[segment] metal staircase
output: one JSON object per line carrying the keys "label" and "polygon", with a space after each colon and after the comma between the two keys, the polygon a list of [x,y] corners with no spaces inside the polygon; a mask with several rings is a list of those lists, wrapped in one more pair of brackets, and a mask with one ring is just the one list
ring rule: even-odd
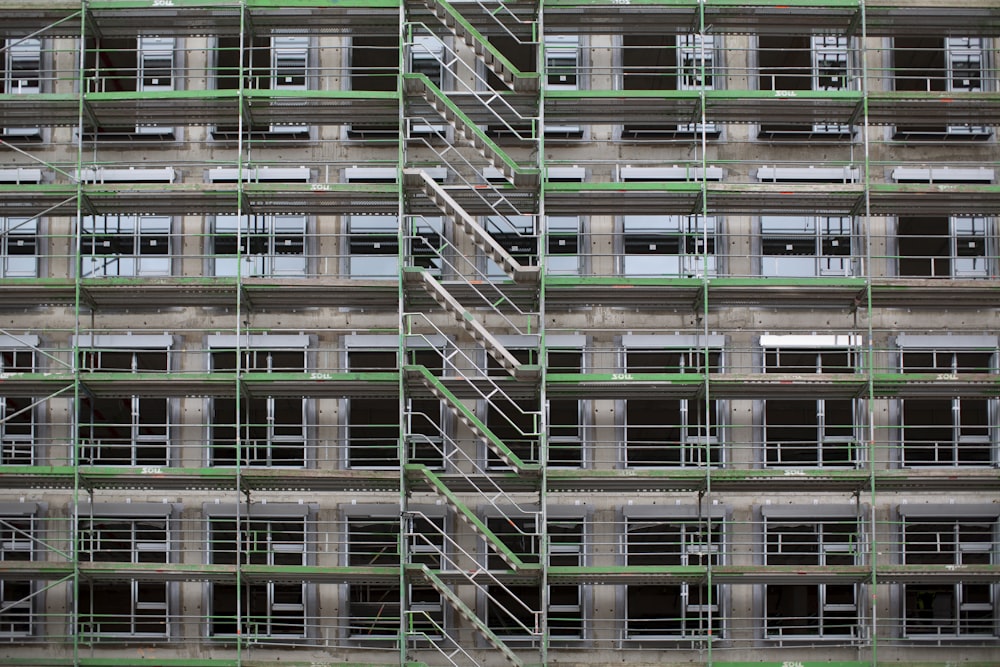
{"label": "metal staircase", "polygon": [[[409,50],[429,38],[440,42],[440,81],[415,71],[401,73],[404,128],[426,128],[403,141],[403,206],[404,228],[401,309],[404,409],[404,452],[417,442],[424,449],[437,449],[441,468],[403,461],[405,543],[421,549],[407,548],[405,574],[410,584],[433,588],[453,613],[450,627],[438,628],[436,638],[416,630],[418,623],[404,623],[407,658],[433,665],[477,665],[495,652],[514,665],[545,664],[545,608],[530,608],[510,586],[539,586],[539,600],[544,600],[545,557],[528,563],[490,527],[490,518],[531,517],[532,543],[545,545],[542,496],[545,448],[542,327],[539,298],[542,277],[537,258],[540,249],[540,75],[519,70],[489,39],[499,35],[539,49],[535,8],[526,21],[523,6],[516,15],[504,3],[479,1],[454,5],[444,0],[413,0],[405,6],[403,33]],[[410,508],[411,495],[428,492],[436,495],[455,519],[450,528],[466,527],[481,546],[475,549]],[[411,430],[413,398],[437,397],[455,428],[440,423],[432,437]],[[416,349],[437,351],[441,359],[433,368],[413,362]],[[441,216],[441,237],[428,237],[423,216]],[[501,128],[506,140],[502,147],[486,129]],[[431,176],[428,165],[445,168],[443,181]],[[503,235],[497,229],[523,229],[529,220],[529,231]],[[526,342],[512,351],[505,342],[512,337]],[[498,90],[489,85],[493,74],[503,83]],[[437,551],[429,563],[425,559],[428,548]]]}

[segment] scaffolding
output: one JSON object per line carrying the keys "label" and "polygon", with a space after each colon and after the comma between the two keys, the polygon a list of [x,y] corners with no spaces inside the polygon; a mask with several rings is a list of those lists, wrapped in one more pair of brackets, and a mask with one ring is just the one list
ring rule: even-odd
{"label": "scaffolding", "polygon": [[0,556],[0,665],[108,667],[142,662],[190,667],[303,665],[698,664],[717,667],[910,664],[985,667],[1000,660],[1000,347],[993,313],[1000,304],[1000,191],[996,171],[998,8],[982,3],[690,1],[600,2],[182,0],[0,0]]}

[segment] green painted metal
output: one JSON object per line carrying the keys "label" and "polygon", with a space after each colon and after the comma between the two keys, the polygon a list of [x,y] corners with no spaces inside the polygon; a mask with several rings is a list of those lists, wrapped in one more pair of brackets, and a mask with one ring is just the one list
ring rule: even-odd
{"label": "green painted metal", "polygon": [[468,605],[430,569],[425,565],[408,565],[408,569],[419,571],[443,597],[447,599],[453,608],[475,627],[476,631],[483,635],[489,642],[504,654],[507,659],[517,667],[523,663],[510,649]]}
{"label": "green painted metal", "polygon": [[457,105],[423,74],[405,73],[403,79],[419,80],[435,97],[440,103],[444,105],[459,118],[465,129],[473,134],[501,159],[508,168],[519,174],[530,175],[536,175],[541,172],[538,168],[526,167],[516,162],[477,124],[470,119],[461,108]]}
{"label": "green painted metal", "polygon": [[440,493],[446,497],[454,508],[489,542],[491,547],[504,556],[518,571],[527,570],[540,570],[540,564],[526,563],[515,553],[477,516],[475,511],[467,506],[444,482],[439,476],[424,465],[407,464],[407,469],[420,472],[431,484]]}
{"label": "green painted metal", "polygon": [[472,40],[478,43],[502,65],[508,71],[518,78],[537,79],[541,76],[538,72],[523,72],[518,68],[484,36],[447,0],[434,0],[434,3],[443,8],[448,15],[459,25]]}
{"label": "green painted metal", "polygon": [[417,372],[425,382],[432,386],[466,419],[473,423],[487,439],[492,447],[499,453],[506,457],[517,470],[523,472],[537,471],[540,465],[526,463],[508,448],[506,444],[492,432],[480,418],[467,405],[445,386],[441,379],[432,374],[426,367],[417,365],[408,365],[403,368],[407,372]]}

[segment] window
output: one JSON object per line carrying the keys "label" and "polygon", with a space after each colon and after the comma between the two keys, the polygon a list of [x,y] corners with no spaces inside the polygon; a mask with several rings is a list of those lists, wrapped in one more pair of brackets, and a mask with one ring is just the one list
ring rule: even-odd
{"label": "window", "polygon": [[[792,36],[760,35],[758,39],[759,51],[759,84],[761,90],[784,91],[804,90],[823,91],[845,90],[853,86],[852,76],[849,68],[849,51],[848,38],[830,35]],[[809,136],[813,138],[834,138],[848,135],[851,130],[849,125],[835,122],[822,122],[807,124],[766,122],[761,125],[760,138],[776,139]]]}
{"label": "window", "polygon": [[[80,400],[78,415],[78,436],[80,441],[81,463],[85,465],[168,465],[171,458],[169,449],[171,434],[171,399],[140,396],[111,396],[83,395]],[[80,368],[85,373],[163,373],[169,370],[169,356],[172,340],[171,336],[141,335],[83,335],[78,339],[81,351]]]}
{"label": "window", "polygon": [[[256,90],[268,90],[276,92],[308,90],[310,85],[309,68],[310,39],[306,36],[284,35],[258,35],[248,39],[241,54],[239,37],[218,37],[215,53],[215,85],[218,90],[235,90],[241,87]],[[309,127],[298,123],[278,123],[245,127],[243,131],[251,136],[273,140],[280,139],[304,139],[309,137]],[[237,139],[238,126],[225,125],[213,127],[213,137],[217,139]],[[274,100],[275,108],[296,103],[279,97]],[[245,77],[241,82],[240,73]]]}
{"label": "window", "polygon": [[[548,463],[550,467],[580,467],[584,465],[584,438],[589,402],[585,400],[549,397],[548,402]],[[583,349],[585,342],[584,337],[568,336],[547,336],[547,367],[549,373],[583,373]]]}
{"label": "window", "polygon": [[[764,462],[766,466],[819,467],[859,465],[861,452],[857,430],[861,428],[864,411],[856,399],[818,398],[814,399],[768,399],[763,402]],[[860,340],[851,336],[794,336],[762,336],[764,372],[797,375],[817,373],[856,373],[857,351]]]}
{"label": "window", "polygon": [[[983,81],[989,79],[987,55],[989,51],[984,38],[955,36],[947,37],[926,37],[895,37],[892,53],[895,89],[899,91],[934,92],[979,92],[984,90]],[[987,126],[957,125],[901,125],[896,127],[894,138],[902,140],[913,139],[949,139],[982,140],[990,137],[991,131]]]}
{"label": "window", "polygon": [[37,244],[37,232],[38,224],[36,220],[23,218],[6,218],[0,217],[0,278],[29,277],[36,277],[38,269]]}
{"label": "window", "polygon": [[[35,441],[36,437],[35,398],[3,394],[0,398],[0,465],[31,465],[35,463]],[[0,373],[30,373],[35,371],[34,347],[38,345],[38,337],[31,335],[20,335],[16,336],[0,334]]]}
{"label": "window", "polygon": [[[659,35],[627,34],[622,37],[623,90],[714,90],[716,50],[715,37],[710,35]],[[719,128],[715,123],[685,123],[677,125],[649,124],[625,125],[622,132],[623,138],[641,139],[705,133],[718,136]]]}
{"label": "window", "polygon": [[[80,637],[90,641],[98,641],[144,637],[164,637],[171,635],[171,611],[176,583],[130,579],[122,581],[95,581],[82,578],[79,586],[78,619]],[[126,510],[119,507],[104,508],[97,506],[81,512],[79,523],[79,560],[83,563],[172,563],[171,542],[174,529],[170,505],[136,504]]]}
{"label": "window", "polygon": [[[400,405],[398,397],[352,397],[347,400],[347,416],[348,466],[355,468],[395,468],[399,467]],[[445,426],[446,409],[437,397],[425,398],[408,398],[405,406],[407,461],[437,468],[442,466],[450,437]],[[350,372],[376,372],[395,371],[399,368],[395,345],[398,341],[393,337],[373,336],[353,336],[348,339],[347,367]],[[429,348],[411,350],[408,362],[424,366],[436,374],[441,374],[443,366],[442,351]],[[446,341],[434,341],[443,345]]]}
{"label": "window", "polygon": [[[366,35],[356,34],[351,37],[349,88],[354,91],[374,91],[389,92],[396,91],[400,60],[400,39],[398,35]],[[362,124],[356,122],[348,127],[348,137],[352,138],[377,140],[382,139],[395,139],[399,134],[399,127],[398,123],[386,124]],[[411,66],[430,65],[428,61],[421,62],[419,57],[416,62],[411,62]]]}
{"label": "window", "polygon": [[[862,551],[856,508],[847,506],[841,510],[829,507],[815,508],[764,506],[763,510],[765,539],[764,564],[780,566],[823,566],[831,568],[861,564]],[[836,584],[802,584],[769,584],[764,586],[765,636],[770,639],[787,640],[825,638],[853,638],[859,635],[859,587],[856,583]],[[817,521],[817,513],[824,517]]]}
{"label": "window", "polygon": [[[532,266],[538,264],[538,239],[536,227],[536,217],[527,215],[512,215],[510,216],[491,216],[485,219],[485,228],[492,238],[515,260],[523,266]],[[492,259],[486,258],[486,273],[492,280],[505,280],[511,277],[497,264]]]}
{"label": "window", "polygon": [[[563,35],[545,34],[543,46],[545,65],[542,83],[546,90],[564,91],[582,89],[583,45],[579,35]],[[532,72],[541,71],[537,58],[537,43],[522,41],[505,33],[488,36],[488,41],[520,72]],[[531,123],[520,121],[507,124],[493,124],[488,127],[488,132],[494,136],[507,137],[530,138],[535,136],[535,131]],[[551,138],[574,138],[582,136],[581,126],[545,123],[545,135]],[[502,92],[511,90],[510,84],[505,83],[492,69],[484,67],[487,84],[491,90]]]}
{"label": "window", "polygon": [[[36,516],[38,506],[33,503],[0,504],[0,563],[32,561],[42,554],[36,554],[35,548],[39,526],[39,520]],[[15,638],[30,636],[35,629],[34,616],[36,586],[31,582],[0,578],[0,639]]]}
{"label": "window", "polygon": [[[901,463],[905,466],[974,466],[991,465],[995,458],[994,451],[1000,435],[997,425],[997,401],[993,398],[955,396],[951,398],[901,398]],[[921,337],[900,336],[902,372],[947,375],[995,373],[995,337],[976,338],[936,337],[936,342],[953,345],[952,349],[920,348]]]}
{"label": "window", "polygon": [[[90,93],[151,92],[171,91],[177,88],[177,40],[169,37],[144,36],[136,38],[107,37],[89,38],[85,42],[84,64]],[[175,128],[149,124],[140,124],[127,130],[120,128],[99,128],[93,138],[124,139],[173,139]]]}
{"label": "window", "polygon": [[[643,641],[719,638],[722,634],[720,585],[681,584],[625,585],[625,639]],[[723,525],[720,517],[704,518],[693,516],[658,516],[649,513],[653,508],[628,507],[625,516],[624,553],[626,566],[707,566],[721,564],[723,549]]]}
{"label": "window", "polygon": [[[945,508],[927,506],[912,509],[900,506],[902,564],[937,570],[996,564],[998,522],[995,508],[966,507],[950,505]],[[998,588],[993,583],[949,581],[940,583],[907,583],[902,586],[903,636],[917,640],[998,637],[995,601]]]}
{"label": "window", "polygon": [[807,277],[812,276],[851,276],[855,271],[852,249],[852,218],[847,216],[761,216],[761,273],[765,276]]}
{"label": "window", "polygon": [[[488,626],[502,639],[531,640],[537,624],[535,616],[541,608],[541,591],[539,585],[512,585],[491,584],[487,589],[486,604],[486,618]],[[584,635],[584,585],[549,585],[547,590],[549,635],[551,641],[556,643],[582,639]],[[549,565],[577,567],[584,565],[584,519],[550,507],[547,529],[549,544]],[[516,513],[512,516],[494,516],[486,518],[486,525],[501,541],[525,563],[537,563],[541,549],[536,516],[520,517]],[[509,566],[489,546],[485,546],[487,557],[487,567],[491,570],[508,570]]]}
{"label": "window", "polygon": [[304,216],[277,215],[273,216],[216,216],[214,227],[214,250],[215,276],[271,277],[304,276],[306,272],[305,240],[306,220]]}
{"label": "window", "polygon": [[992,235],[992,219],[984,217],[947,217],[901,216],[897,222],[898,264],[900,277],[960,278],[989,278],[996,275],[996,252]]}
{"label": "window", "polygon": [[580,217],[574,216],[547,216],[545,220],[547,239],[546,270],[549,275],[581,275],[584,255],[581,254],[582,234],[582,222]]}
{"label": "window", "polygon": [[[41,40],[34,38],[0,40],[0,54],[3,58],[2,67],[0,71],[0,94],[38,94],[41,90]],[[7,138],[39,139],[41,135],[40,127],[22,128],[4,127],[0,132],[0,136]]]}
{"label": "window", "polygon": [[[350,278],[369,279],[399,279],[399,250],[400,220],[396,214],[356,214],[346,215],[347,251],[345,272]],[[346,179],[348,183],[396,183],[397,171],[393,168],[352,168],[347,170]],[[410,239],[414,258],[430,267],[435,259],[429,248],[430,239],[426,243],[419,238]],[[419,237],[418,229],[428,233],[436,230],[426,230],[422,222],[414,223],[414,236]]]}
{"label": "window", "polygon": [[[361,567],[398,567],[400,563],[400,520],[398,509],[392,511],[381,505],[360,506],[351,507],[351,513],[347,518],[347,565]],[[400,625],[400,590],[398,584],[353,584],[349,585],[346,606],[349,637],[359,643],[393,641],[398,637]],[[441,558],[445,552],[444,519],[441,515],[429,516],[418,511],[414,516],[407,518],[407,546],[411,563],[426,565],[430,569],[447,569]],[[410,610],[416,612],[409,618],[411,631],[433,637],[440,635],[439,629],[445,626],[444,607],[440,594],[431,587],[412,583],[407,592],[410,602]]]}
{"label": "window", "polygon": [[[501,389],[496,391],[490,391],[488,397],[480,402],[480,413],[485,415],[484,422],[489,429],[505,446],[525,463],[538,463],[541,455],[540,445],[542,407],[537,396],[528,398],[510,395]],[[498,342],[522,364],[539,364],[537,339],[530,336],[502,335],[497,337]],[[498,378],[510,377],[509,373],[493,356],[486,354],[486,375]],[[487,462],[489,467],[506,467],[498,455],[488,445]],[[559,403],[556,409],[566,418],[563,425],[565,435],[570,427],[568,411],[572,410],[568,403]]]}
{"label": "window", "polygon": [[162,216],[109,215],[83,218],[81,237],[81,277],[126,276],[167,276],[171,274],[171,218]]}
{"label": "window", "polygon": [[[245,396],[238,402],[231,398],[216,398],[212,400],[211,445],[211,465],[223,466],[241,465],[246,466],[300,467],[306,466],[307,426],[306,414],[307,398],[298,396]],[[236,337],[219,335],[210,338],[212,372],[269,373],[305,373],[308,337],[292,335],[252,335],[239,337],[239,357]]]}
{"label": "window", "polygon": [[716,221],[714,217],[692,216],[629,215],[622,217],[622,239],[621,274],[628,276],[655,277],[693,277],[705,275],[715,276],[717,271],[716,248]]}
{"label": "window", "polygon": [[[445,84],[445,75],[444,58],[451,58],[450,54],[446,56],[444,43],[436,37],[429,35],[414,35],[412,43],[407,44],[408,72],[425,75],[431,83],[441,89]],[[437,134],[444,134],[447,126],[443,123],[428,123],[426,119],[420,118],[410,118],[408,128],[409,136]]]}
{"label": "window", "polygon": [[[721,462],[721,450],[719,445],[721,402],[694,398],[630,398],[625,402],[624,419],[625,448],[624,457],[626,467],[681,467],[715,465]],[[630,336],[623,336],[625,370],[626,374],[695,374],[720,372],[722,337],[709,337],[707,349],[699,346],[700,337],[686,336]]]}
{"label": "window", "polygon": [[[291,508],[269,505],[265,508],[256,506],[244,507],[239,520],[233,514],[215,514],[210,519],[210,560],[212,564],[230,564],[272,566],[309,566],[309,536],[310,524],[307,506]],[[307,633],[307,610],[312,584],[304,582],[289,582],[285,576],[279,581],[245,581],[240,584],[212,582],[211,587],[211,636],[236,635],[255,639],[305,637]]]}

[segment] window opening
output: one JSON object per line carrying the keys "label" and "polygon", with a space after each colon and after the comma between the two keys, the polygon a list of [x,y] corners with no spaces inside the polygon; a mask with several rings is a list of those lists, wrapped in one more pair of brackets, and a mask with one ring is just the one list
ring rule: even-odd
{"label": "window opening", "polygon": [[761,216],[762,275],[799,277],[818,276],[849,276],[854,274],[852,220],[849,216]]}
{"label": "window opening", "polygon": [[581,218],[577,216],[547,216],[545,220],[547,236],[546,270],[549,275],[580,275],[582,271],[583,254],[581,254],[582,222]]}
{"label": "window opening", "polygon": [[[78,627],[81,637],[92,641],[128,637],[162,637],[170,634],[170,603],[172,583],[131,580],[109,582],[105,581],[97,582],[84,579],[79,584]],[[79,558],[81,562],[122,563],[171,563],[170,539],[172,530],[168,515],[152,517],[127,517],[117,516],[81,519],[79,526],[80,545]]]}
{"label": "window opening", "polygon": [[[218,466],[236,466],[237,441],[241,452],[241,466],[302,467],[306,466],[307,428],[307,398],[298,396],[248,396],[240,400],[238,414],[236,399],[216,398],[212,400],[211,451],[211,464]],[[268,347],[263,339],[257,344],[251,344],[241,350],[242,356],[240,370],[246,373],[304,373],[306,369],[305,341],[301,347],[281,349]],[[236,353],[226,345],[217,345],[212,352],[212,368],[215,372],[236,370]]]}
{"label": "window opening", "polygon": [[[771,639],[826,638],[858,637],[859,631],[858,601],[860,596],[859,584],[771,584],[765,585],[765,635]],[[793,565],[838,567],[861,564],[858,523],[854,517],[821,521],[764,516],[764,525],[766,544],[765,565],[787,566]]]}
{"label": "window opening", "polygon": [[[400,407],[398,397],[350,397],[347,402],[347,419],[348,465],[353,468],[376,468],[395,469],[399,467]],[[444,437],[447,411],[440,400],[432,398],[409,398],[406,407],[408,461],[437,468],[443,465]],[[352,372],[395,371],[399,368],[396,349],[348,349],[348,370]],[[443,358],[437,349],[416,349],[409,351],[409,358],[406,363],[426,366],[432,373],[440,375],[443,369]]]}
{"label": "window opening", "polygon": [[81,257],[81,277],[128,276],[167,276],[171,274],[171,218],[163,216],[85,216],[82,222]]}
{"label": "window opening", "polygon": [[[351,37],[349,87],[355,91],[380,91],[389,92],[396,91],[399,66],[400,39],[398,35],[364,35],[356,34]],[[399,126],[395,123],[389,125],[353,123],[347,129],[349,138],[378,140],[393,139],[399,137]]]}
{"label": "window opening", "polygon": [[[997,636],[995,601],[996,587],[989,583],[950,583],[903,584],[903,632],[908,638],[935,639]],[[904,565],[955,567],[974,565],[989,565],[996,562],[997,517],[965,518],[903,516],[902,529],[902,560]]]}
{"label": "window opening", "polygon": [[[158,92],[174,90],[175,50],[175,39],[160,37],[138,37],[138,61],[137,90],[145,92]],[[154,125],[139,125],[135,128],[137,133],[143,135],[173,135],[173,128]]]}
{"label": "window opening", "polygon": [[[630,398],[626,401],[624,422],[625,440],[625,465],[631,467],[687,467],[719,464],[722,458],[719,445],[720,425],[720,401],[710,401],[707,406],[703,399]],[[709,349],[706,369],[705,350],[694,347],[670,347],[668,340],[661,339],[664,348],[625,347],[625,373],[684,374],[721,372],[721,350]]]}
{"label": "window opening", "polygon": [[[720,616],[720,586],[683,583],[668,585],[625,585],[625,638],[630,640],[687,639],[704,639],[710,636],[722,636],[722,622]],[[626,516],[625,533],[625,564],[629,566],[704,566],[720,564],[723,547],[723,526],[719,519],[682,519]]]}
{"label": "window opening", "polygon": [[[35,38],[19,39],[0,40],[0,44],[5,47],[2,52],[3,62],[3,69],[0,73],[0,93],[16,95],[37,94],[41,91],[41,40]],[[40,139],[41,129],[37,127],[27,128],[4,127],[0,132],[5,138]]]}
{"label": "window opening", "polygon": [[[347,606],[349,636],[357,642],[395,641],[399,633],[400,613],[400,590],[397,584],[349,584],[349,586]],[[398,516],[380,515],[378,511],[371,511],[368,516],[349,516],[347,522],[348,541],[347,565],[360,567],[397,567],[400,563],[400,521]],[[444,536],[444,518],[419,516],[413,519],[413,533],[409,547],[411,562],[437,569],[442,567],[441,554],[445,552]],[[410,602],[410,610],[423,612],[412,617],[414,631],[433,637],[439,634],[438,628],[445,627],[444,608],[440,594],[429,586],[410,585],[407,592]]]}
{"label": "window opening", "polygon": [[[310,584],[304,582],[270,581],[265,583],[243,582],[238,589],[234,583],[212,583],[211,604],[211,632],[213,636],[240,635],[261,638],[305,637],[307,624],[307,594]],[[224,516],[211,519],[210,549],[212,564],[236,564],[238,553],[240,564],[275,566],[308,566],[308,519],[304,517],[253,517],[247,521],[238,523]],[[240,600],[241,626],[237,622],[237,600]]]}
{"label": "window opening", "polygon": [[[759,84],[761,90],[782,91],[810,90],[817,91],[847,90],[852,84],[849,68],[849,45],[847,37],[828,35],[798,36],[776,35],[762,35],[758,37],[759,54]],[[839,138],[849,134],[852,130],[848,124],[828,122],[810,124],[765,122],[761,124],[760,137],[775,139],[808,136],[814,138]]]}
{"label": "window opening", "polygon": [[8,218],[0,217],[0,278],[31,277],[36,277],[38,272],[37,239],[38,224],[36,220],[21,218]]}
{"label": "window opening", "polygon": [[622,217],[623,239],[622,274],[630,276],[673,277],[699,277],[705,274],[706,264],[709,276],[717,275],[716,240],[717,230],[715,217],[691,216],[678,216],[630,215]]}
{"label": "window opening", "polygon": [[[940,92],[979,92],[983,90],[985,56],[988,52],[982,38],[965,36],[929,37],[895,37],[892,53],[895,89],[899,91]],[[913,139],[944,139],[977,140],[987,139],[992,133],[989,127],[964,125],[902,125],[895,128],[894,138],[902,140]]]}
{"label": "window opening", "polygon": [[[532,638],[524,628],[535,628],[536,620],[530,610],[541,610],[541,591],[538,585],[504,585],[492,584],[488,588],[486,619],[489,627],[503,639],[528,640]],[[584,631],[583,585],[549,585],[547,591],[549,632],[551,641],[556,642],[582,639]],[[550,519],[547,526],[550,565],[577,567],[584,565],[583,549],[584,524],[581,518],[558,517]],[[538,529],[534,518],[501,517],[495,516],[486,518],[487,527],[512,551],[526,563],[538,563],[540,550]],[[506,571],[510,568],[490,547],[486,547],[487,567],[495,571]]]}
{"label": "window opening", "polygon": [[[937,466],[990,465],[994,459],[994,450],[1000,434],[997,424],[997,399],[958,396],[953,398],[901,398],[902,464],[908,466]],[[901,351],[901,364],[903,373],[934,373],[938,374],[977,373],[994,373],[994,350],[943,350],[908,348]]]}
{"label": "window opening", "polygon": [[[715,81],[716,42],[713,35],[651,35],[629,34],[622,37],[623,90],[713,90]],[[623,138],[640,139],[705,133],[714,137],[718,136],[720,129],[716,123],[692,123],[674,125],[656,124],[626,124],[622,131]]]}
{"label": "window opening", "polygon": [[307,259],[305,254],[306,216],[281,215],[269,216],[245,216],[221,215],[216,217],[214,228],[214,252],[215,276],[270,277],[305,276]]}
{"label": "window opening", "polygon": [[991,219],[983,217],[933,217],[901,216],[897,223],[897,232],[899,276],[906,277],[956,278],[987,278],[992,276],[994,271],[995,253],[992,249]]}
{"label": "window opening", "polygon": [[[80,398],[78,416],[81,465],[132,465],[168,465],[170,458],[169,448],[171,435],[170,399],[139,396],[103,396],[85,395]],[[169,368],[169,342],[154,335],[155,340],[147,341],[141,336],[121,336],[119,340],[103,341],[98,337],[81,340],[80,367],[82,371],[93,373],[165,373]]]}
{"label": "window opening", "polygon": [[[218,37],[215,52],[215,87],[219,90],[236,90],[241,87],[253,90],[290,91],[307,90],[309,86],[309,40],[308,36],[283,35],[258,35],[248,39],[241,52],[239,37]],[[309,138],[309,126],[296,123],[275,123],[268,125],[244,126],[244,132],[252,136],[271,140],[290,139],[300,140]],[[213,137],[222,140],[236,140],[239,127],[235,125],[221,125],[212,128]],[[278,103],[287,105],[295,102],[288,98],[279,98]],[[241,67],[244,80],[240,80]]]}
{"label": "window opening", "polygon": [[[34,605],[32,595],[34,587],[32,582],[5,580],[0,577],[0,634],[0,638],[18,638],[30,636],[34,630]],[[34,551],[33,538],[36,534],[37,519],[31,515],[20,514],[16,516],[0,515],[0,562],[22,562],[34,560],[36,556]]]}
{"label": "window opening", "polygon": [[[307,73],[309,41],[309,37],[283,36],[272,36],[270,47],[270,89],[276,91],[299,91],[308,89]],[[272,134],[299,134],[308,133],[308,126],[299,124],[271,124],[268,131]]]}
{"label": "window opening", "polygon": [[[407,51],[409,72],[425,75],[432,84],[441,89],[444,84],[444,66],[445,50],[444,43],[436,37],[429,35],[415,35]],[[412,118],[409,121],[409,135],[444,134],[447,126],[442,123],[428,123],[426,119]]]}

